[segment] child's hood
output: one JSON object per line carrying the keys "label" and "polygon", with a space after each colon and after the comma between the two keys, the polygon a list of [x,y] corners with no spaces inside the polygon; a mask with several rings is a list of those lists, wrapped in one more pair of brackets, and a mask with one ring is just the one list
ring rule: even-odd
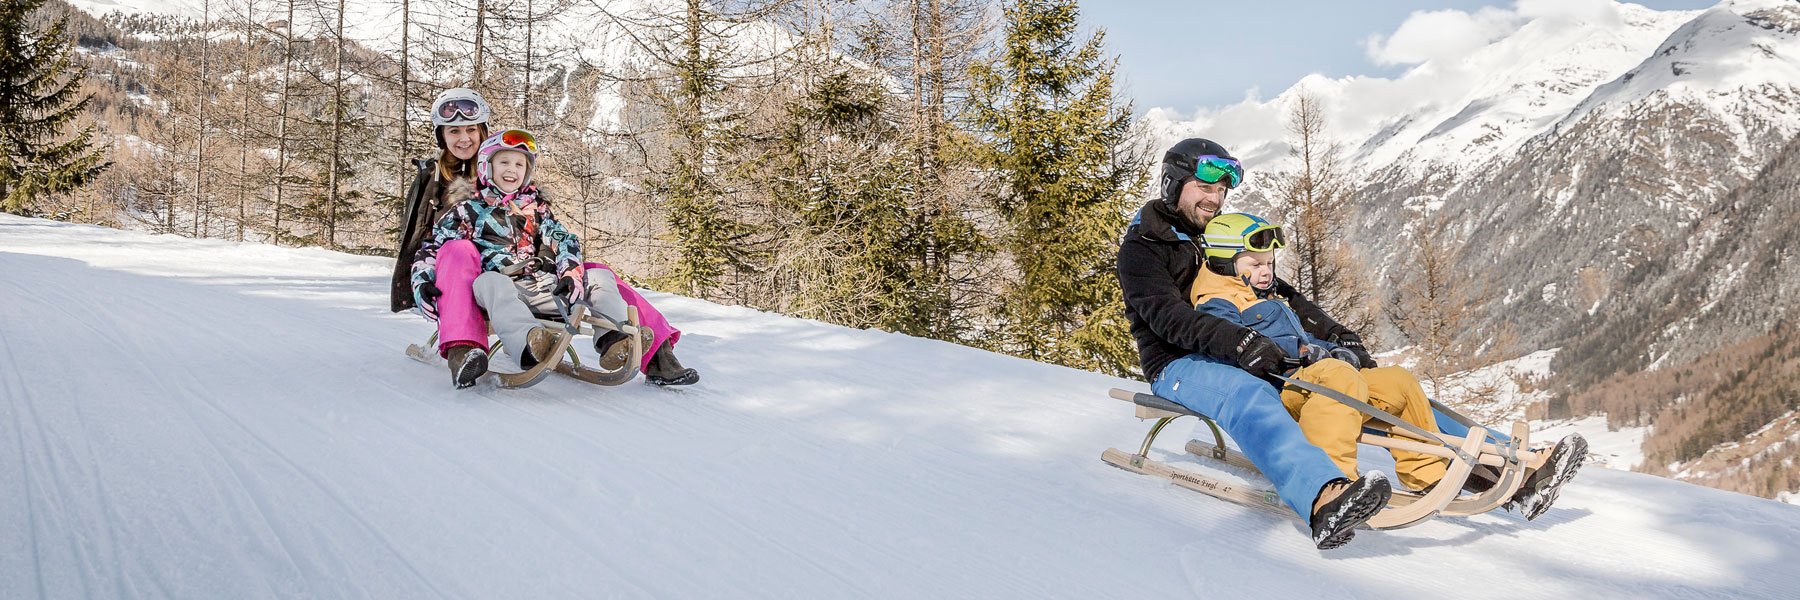
{"label": "child's hood", "polygon": [[1198,305],[1206,298],[1223,298],[1229,301],[1241,311],[1262,300],[1248,284],[1238,277],[1219,275],[1204,267],[1199,270],[1190,291],[1190,304]]}

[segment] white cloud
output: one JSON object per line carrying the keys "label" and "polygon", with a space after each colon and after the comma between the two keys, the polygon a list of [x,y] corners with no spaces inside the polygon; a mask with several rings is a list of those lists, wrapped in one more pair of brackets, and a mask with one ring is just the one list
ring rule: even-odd
{"label": "white cloud", "polygon": [[1472,13],[1454,9],[1414,12],[1390,34],[1372,34],[1362,43],[1370,59],[1379,66],[1414,65],[1432,61],[1452,61],[1516,31],[1525,23],[1536,20],[1559,24],[1611,24],[1620,21],[1619,5],[1613,0],[1517,0],[1511,9],[1484,7]]}
{"label": "white cloud", "polygon": [[1372,61],[1380,65],[1417,64],[1435,60],[1452,60],[1463,56],[1517,30],[1521,23],[1520,14],[1514,11],[1485,7],[1473,13],[1457,10],[1416,11],[1390,35],[1375,34],[1365,40],[1365,47]]}

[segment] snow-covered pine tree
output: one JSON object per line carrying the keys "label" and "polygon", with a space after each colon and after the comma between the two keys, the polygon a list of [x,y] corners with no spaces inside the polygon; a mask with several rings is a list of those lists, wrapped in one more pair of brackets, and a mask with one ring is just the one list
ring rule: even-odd
{"label": "snow-covered pine tree", "polygon": [[1012,267],[1001,301],[1002,334],[993,342],[998,350],[1031,359],[1120,374],[1133,373],[1137,364],[1114,271],[1118,238],[1147,173],[1143,158],[1127,150],[1131,108],[1112,88],[1116,60],[1104,57],[1103,30],[1079,42],[1078,8],[1073,0],[1020,0],[1005,6],[1004,38],[997,57],[974,68],[974,107],[977,126],[987,145],[984,163],[997,177],[990,194],[1005,225],[1003,244]]}
{"label": "snow-covered pine tree", "polygon": [[85,111],[89,98],[78,95],[86,70],[74,67],[71,59],[72,41],[67,33],[68,17],[58,18],[46,31],[34,32],[33,15],[47,0],[8,0],[0,5],[0,74],[0,128],[0,210],[32,213],[31,202],[42,196],[66,193],[85,185],[110,165],[91,141],[95,130],[91,123],[72,138],[61,141],[63,130]]}

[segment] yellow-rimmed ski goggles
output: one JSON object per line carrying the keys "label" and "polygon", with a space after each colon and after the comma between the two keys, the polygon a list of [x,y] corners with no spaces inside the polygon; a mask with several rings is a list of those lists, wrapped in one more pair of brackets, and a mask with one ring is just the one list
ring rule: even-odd
{"label": "yellow-rimmed ski goggles", "polygon": [[1270,251],[1285,247],[1285,235],[1281,226],[1254,215],[1243,213],[1229,213],[1216,216],[1207,224],[1202,235],[1202,240],[1207,256],[1230,259],[1240,252],[1259,252]]}

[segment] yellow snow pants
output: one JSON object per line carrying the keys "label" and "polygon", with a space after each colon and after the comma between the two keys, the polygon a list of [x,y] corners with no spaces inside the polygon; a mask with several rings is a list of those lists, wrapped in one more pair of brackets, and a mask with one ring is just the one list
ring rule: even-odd
{"label": "yellow snow pants", "polygon": [[[1327,359],[1299,369],[1293,378],[1323,386],[1368,403],[1428,431],[1438,431],[1428,399],[1417,379],[1405,368],[1394,366],[1360,370],[1341,360]],[[1297,421],[1308,440],[1323,450],[1347,477],[1357,479],[1357,443],[1365,423],[1372,418],[1354,408],[1325,396],[1292,388],[1284,388],[1281,393],[1283,404]],[[1419,490],[1440,480],[1447,471],[1448,459],[1409,451],[1393,450],[1398,480],[1408,488]]]}

